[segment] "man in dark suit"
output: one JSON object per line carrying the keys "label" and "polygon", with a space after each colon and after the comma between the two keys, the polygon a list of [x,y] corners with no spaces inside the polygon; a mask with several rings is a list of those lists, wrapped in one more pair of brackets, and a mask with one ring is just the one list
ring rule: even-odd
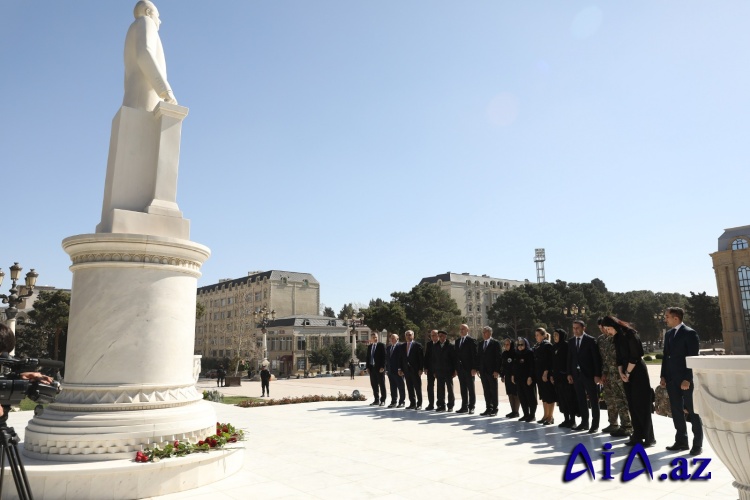
{"label": "man in dark suit", "polygon": [[[672,451],[685,451],[690,449],[690,455],[696,456],[702,453],[703,432],[700,416],[695,413],[693,403],[693,393],[694,387],[692,369],[687,368],[686,357],[699,355],[699,337],[697,332],[683,323],[684,311],[677,307],[669,307],[665,314],[666,323],[671,328],[665,335],[664,347],[660,383],[660,387],[666,387],[670,403],[673,421],[676,431],[675,443],[665,449]],[[688,412],[687,416],[692,425],[693,439],[692,449],[689,446],[686,420],[684,409]]]}
{"label": "man in dark suit", "polygon": [[366,368],[370,378],[371,385],[375,399],[371,406],[384,406],[386,397],[385,378],[385,345],[378,341],[378,334],[373,332],[370,337],[370,345],[368,346]]}
{"label": "man in dark suit", "polygon": [[386,348],[386,370],[389,380],[391,396],[391,403],[387,408],[401,408],[405,406],[405,386],[403,374],[401,368],[403,364],[402,358],[404,355],[403,346],[399,341],[399,336],[393,333],[390,337],[390,343]]}
{"label": "man in dark suit", "polygon": [[426,345],[424,363],[424,370],[427,375],[427,383],[428,401],[429,405],[425,409],[429,411],[434,410],[435,396],[435,385],[436,379],[435,368],[437,367],[438,361],[437,355],[439,351],[436,347],[439,343],[437,330],[432,330],[430,333],[430,339]]}
{"label": "man in dark suit", "polygon": [[468,325],[462,324],[460,327],[460,337],[455,341],[456,351],[456,370],[459,380],[462,402],[461,408],[455,413],[468,413],[473,415],[476,401],[474,381],[477,371],[477,353],[476,342],[474,338],[468,335],[469,329]]}
{"label": "man in dark suit", "polygon": [[[600,354],[595,338],[585,333],[585,323],[581,320],[574,320],[573,325],[574,336],[568,341],[568,383],[574,384],[578,402],[578,406],[582,419],[581,424],[576,427],[571,425],[571,429],[576,431],[587,430],[592,434],[598,431],[600,418],[599,409],[598,386],[600,382],[602,373],[602,363]],[[589,429],[589,414],[587,406],[587,395],[592,417]]]}
{"label": "man in dark suit", "polygon": [[455,402],[455,398],[453,388],[453,379],[456,375],[455,349],[453,344],[447,340],[447,331],[438,330],[439,342],[435,347],[436,351],[437,362],[433,368],[437,381],[437,398],[435,412],[446,412],[446,405],[445,398],[447,389],[447,410],[452,412]]}
{"label": "man in dark suit", "polygon": [[479,373],[485,398],[486,408],[485,412],[481,413],[482,416],[496,416],[498,413],[498,379],[502,364],[500,343],[496,339],[492,338],[492,328],[486,325],[482,331],[484,341],[479,343],[478,350]]}
{"label": "man in dark suit", "polygon": [[408,329],[405,333],[405,342],[402,346],[403,354],[401,372],[404,375],[408,392],[410,404],[406,409],[416,410],[420,410],[422,405],[422,397],[421,376],[423,372],[424,364],[424,353],[421,344],[414,341],[414,332]]}

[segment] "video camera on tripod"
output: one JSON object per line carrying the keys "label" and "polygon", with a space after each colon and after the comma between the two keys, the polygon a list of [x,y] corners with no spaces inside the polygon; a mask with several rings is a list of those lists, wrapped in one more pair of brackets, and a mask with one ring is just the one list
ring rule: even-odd
{"label": "video camera on tripod", "polygon": [[34,372],[42,368],[53,368],[60,369],[64,367],[64,363],[60,361],[30,358],[19,359],[11,357],[0,357],[0,366],[6,368],[8,372],[0,376],[0,405],[17,405],[26,397],[40,404],[52,402],[61,390],[60,382],[55,381],[48,383],[38,380],[28,380],[17,378],[8,378],[9,373],[17,376],[25,372]]}

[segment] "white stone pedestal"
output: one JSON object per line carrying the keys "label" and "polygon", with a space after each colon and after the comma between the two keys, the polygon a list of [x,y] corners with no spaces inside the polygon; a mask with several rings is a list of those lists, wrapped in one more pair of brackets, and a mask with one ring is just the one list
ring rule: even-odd
{"label": "white stone pedestal", "polygon": [[94,461],[133,458],[135,451],[159,443],[177,440],[196,441],[215,432],[215,413],[195,389],[194,360],[195,291],[200,267],[210,254],[207,247],[185,240],[145,235],[104,233],[73,236],[64,240],[63,246],[72,258],[73,281],[64,390],[42,415],[31,419],[25,433],[25,455],[39,459],[73,461]]}
{"label": "white stone pedestal", "polygon": [[737,488],[740,500],[750,500],[750,356],[701,356],[687,358],[687,366],[692,369],[695,387],[694,396],[695,411],[701,416],[705,435],[716,453],[735,478],[733,485]]}

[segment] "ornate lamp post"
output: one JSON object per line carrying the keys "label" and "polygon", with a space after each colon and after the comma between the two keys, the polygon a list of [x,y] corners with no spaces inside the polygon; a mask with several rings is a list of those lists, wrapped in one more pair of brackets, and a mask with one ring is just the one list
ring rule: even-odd
{"label": "ornate lamp post", "polygon": [[266,329],[270,321],[276,320],[275,319],[276,314],[274,310],[269,311],[265,305],[260,310],[253,312],[253,317],[256,324],[261,328],[263,336],[263,360],[262,364],[268,365],[267,354],[268,353],[267,346],[267,331]]}
{"label": "ornate lamp post", "polygon": [[361,325],[364,321],[364,315],[360,313],[355,314],[357,315],[353,314],[347,318],[347,326],[351,329],[350,340],[352,351],[351,356],[351,360],[356,364],[358,361],[356,354],[357,336],[356,327]]}
{"label": "ornate lamp post", "polygon": [[[17,283],[23,268],[16,262],[10,268],[10,277],[12,281],[11,289],[9,291],[11,295],[0,294],[0,298],[4,304],[9,304],[5,311],[7,320],[6,325],[15,333],[16,317],[18,312],[17,305],[27,298],[31,296],[39,274],[33,268],[26,274],[25,279],[26,293],[19,293]],[[0,269],[0,284],[2,283],[5,273]]]}
{"label": "ornate lamp post", "polygon": [[562,311],[565,318],[569,319],[573,321],[581,319],[585,316],[586,312],[586,308],[582,306],[580,308],[575,304],[571,304],[570,308],[564,307]]}

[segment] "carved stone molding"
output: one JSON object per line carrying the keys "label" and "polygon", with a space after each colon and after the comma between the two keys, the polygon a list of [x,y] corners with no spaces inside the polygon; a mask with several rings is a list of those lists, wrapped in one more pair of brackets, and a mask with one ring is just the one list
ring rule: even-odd
{"label": "carved stone molding", "polygon": [[134,387],[90,386],[64,386],[64,389],[51,406],[54,410],[67,411],[89,411],[100,412],[129,410],[127,411],[173,407],[184,405],[202,400],[202,396],[196,389],[193,384],[179,387],[154,387],[138,386]]}
{"label": "carved stone molding", "polygon": [[176,266],[186,268],[192,271],[199,271],[202,263],[196,260],[181,259],[166,255],[139,253],[108,253],[89,253],[72,256],[71,259],[74,265],[104,262],[120,262],[125,263],[152,264]]}

